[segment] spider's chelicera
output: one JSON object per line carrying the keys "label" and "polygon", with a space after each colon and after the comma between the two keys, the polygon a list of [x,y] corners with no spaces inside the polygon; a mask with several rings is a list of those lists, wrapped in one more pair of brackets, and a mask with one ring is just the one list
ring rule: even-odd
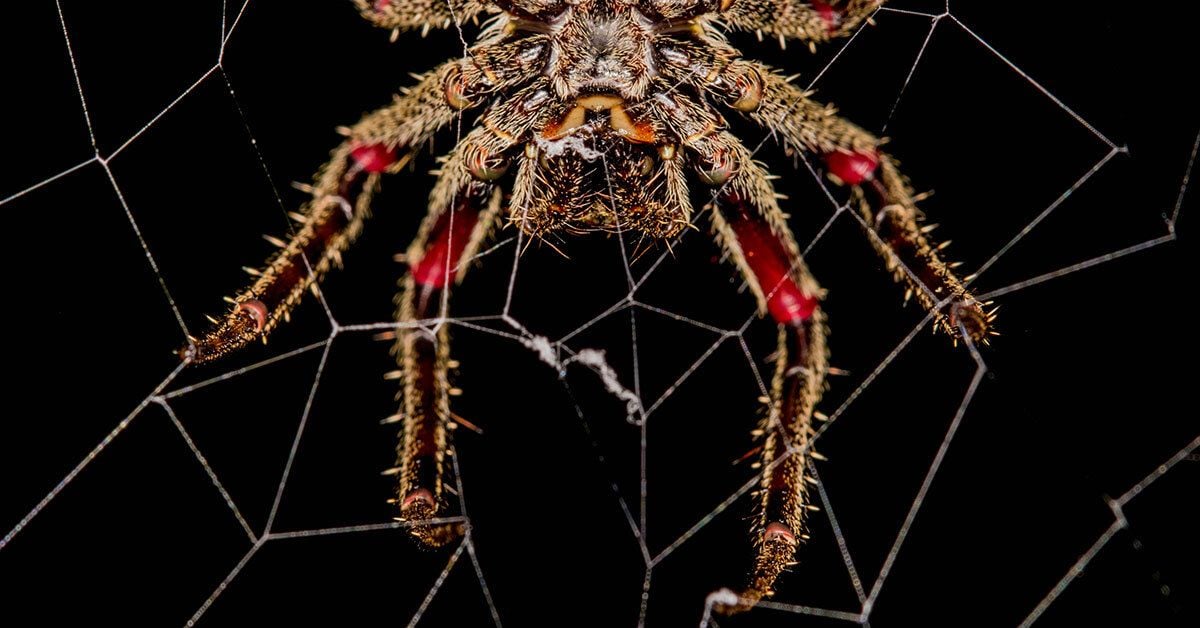
{"label": "spider's chelicera", "polygon": [[446,511],[450,409],[448,325],[429,332],[414,321],[437,318],[446,293],[502,219],[534,238],[596,230],[639,231],[652,240],[674,237],[692,222],[690,188],[694,181],[707,188],[713,237],[780,329],[769,406],[756,433],[761,435],[761,481],[753,534],[757,554],[749,584],[733,607],[746,607],[771,592],[778,575],[794,560],[810,505],[805,469],[814,457],[812,423],[828,372],[825,317],[818,303],[824,294],[804,263],[766,171],[726,125],[723,109],[770,130],[790,150],[819,155],[829,178],[848,188],[874,246],[896,278],[952,337],[986,341],[992,320],[928,239],[910,187],[875,137],[844,119],[765,65],[745,58],[726,40],[723,30],[750,30],[782,40],[792,38],[814,44],[848,34],[872,14],[883,0],[461,0],[354,0],[367,20],[396,31],[439,28],[490,15],[476,42],[461,59],[443,63],[381,109],[352,126],[312,185],[313,197],[295,217],[300,227],[255,275],[257,281],[234,297],[227,316],[181,352],[192,363],[214,360],[267,335],[332,266],[360,232],[381,175],[397,172],[437,133],[466,111],[475,122],[441,164],[426,218],[406,256],[410,271],[401,283],[395,351],[403,384],[396,503],[419,543],[439,547],[463,532],[457,525],[428,522]]}

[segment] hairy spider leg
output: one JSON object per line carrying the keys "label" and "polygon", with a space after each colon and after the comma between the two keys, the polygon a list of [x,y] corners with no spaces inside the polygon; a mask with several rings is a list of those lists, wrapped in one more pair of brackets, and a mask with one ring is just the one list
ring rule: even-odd
{"label": "hairy spider leg", "polygon": [[246,269],[256,280],[231,299],[232,308],[201,337],[191,339],[188,347],[180,350],[181,357],[199,363],[215,360],[257,340],[264,340],[280,322],[286,321],[307,290],[316,291],[319,283],[330,269],[340,266],[342,252],[351,245],[361,231],[381,174],[398,172],[435,133],[448,125],[460,111],[477,107],[485,102],[487,96],[531,79],[534,73],[530,68],[511,62],[513,58],[540,50],[545,44],[545,37],[535,36],[512,42],[480,45],[469,58],[448,62],[418,78],[418,83],[395,97],[393,103],[364,116],[355,126],[341,131],[349,138],[334,150],[330,161],[319,171],[310,189],[314,197],[292,216],[300,225],[288,242],[268,235],[268,240],[280,248],[261,269]]}
{"label": "hairy spider leg", "polygon": [[[877,149],[882,141],[837,115],[835,109],[810,99],[808,94],[762,64],[739,59],[737,51],[709,36],[702,45],[674,41],[662,69],[665,78],[717,96],[717,100],[778,135],[788,149],[819,154],[832,180],[851,187],[876,250],[923,307],[935,311],[935,325],[956,339],[962,328],[976,340],[986,340],[994,314],[986,312],[938,252],[943,247],[929,242],[912,191],[891,158]],[[803,471],[808,462],[793,452],[807,451],[807,433],[812,405],[818,400],[823,384],[815,381],[803,402],[790,391],[806,390],[801,378],[790,382],[787,374],[805,373],[808,361],[825,376],[825,325],[819,309],[800,296],[820,296],[815,281],[809,289],[782,281],[772,288],[761,283],[776,283],[780,274],[768,265],[752,267],[742,251],[743,244],[769,259],[800,259],[766,176],[738,141],[717,129],[724,126],[720,116],[702,107],[662,98],[666,121],[696,155],[696,171],[702,181],[720,187],[719,211],[712,214],[717,235],[760,300],[760,307],[784,324],[772,405],[801,413],[790,436],[792,453],[781,464],[779,444],[764,446],[762,500],[759,521],[759,555],[751,585],[743,599],[748,604],[768,594],[775,578],[794,557],[795,537],[803,533],[779,514],[809,508],[803,502]],[[786,325],[790,308],[811,309],[814,314],[801,325]],[[758,215],[763,228],[746,218]],[[769,440],[775,432],[767,428],[762,432]],[[783,235],[773,242],[768,234]],[[937,310],[946,301],[948,311]]]}
{"label": "hairy spider leg", "polygon": [[777,38],[782,46],[787,38],[808,42],[813,49],[818,44],[852,34],[864,20],[868,20],[885,1],[878,0],[719,0],[722,20],[733,30],[751,31]]}
{"label": "hairy spider leg", "polygon": [[[404,421],[397,450],[397,500],[402,521],[417,522],[430,519],[445,510],[446,470],[445,458],[452,450],[448,430],[452,425],[449,398],[454,390],[449,383],[449,337],[442,303],[448,303],[450,286],[463,278],[470,260],[493,231],[501,211],[503,194],[496,182],[507,172],[516,141],[540,117],[521,114],[532,96],[544,88],[544,81],[534,81],[510,98],[489,108],[483,115],[482,124],[471,131],[443,161],[429,199],[429,211],[405,257],[410,269],[396,298],[398,331],[394,351],[402,380],[400,420]],[[422,545],[442,546],[462,533],[458,525],[415,525],[410,532]],[[433,331],[419,326],[418,321],[436,319]]]}
{"label": "hairy spider leg", "polygon": [[182,358],[197,364],[215,360],[267,335],[281,322],[289,319],[291,310],[302,298],[306,290],[316,291],[316,284],[326,272],[341,263],[341,254],[360,233],[379,182],[379,174],[397,161],[391,151],[355,149],[349,141],[336,148],[331,159],[317,175],[312,199],[293,217],[300,225],[288,242],[267,235],[268,241],[280,248],[262,269],[245,268],[256,280],[234,298],[227,299],[233,305],[224,318],[218,321],[200,338],[190,338],[190,344],[179,352]]}
{"label": "hairy spider leg", "polygon": [[756,431],[764,439],[759,464],[762,471],[758,495],[758,512],[755,524],[757,556],[750,584],[740,597],[747,605],[772,594],[774,583],[787,566],[794,564],[796,550],[805,533],[805,513],[811,509],[806,485],[813,480],[805,472],[810,459],[819,457],[812,449],[813,421],[816,406],[824,390],[828,371],[827,326],[816,294],[805,289],[815,283],[790,244],[790,232],[774,233],[770,225],[744,200],[724,194],[719,207],[720,216],[730,218],[717,228],[727,233],[726,242],[736,241],[738,266],[762,288],[769,313],[779,326],[774,375],[771,384],[768,410]]}
{"label": "hairy spider leg", "polygon": [[[422,544],[431,547],[441,547],[462,534],[461,524],[421,524],[446,510],[447,456],[454,455],[449,433],[453,425],[448,398],[458,391],[450,387],[449,326],[444,323],[442,308],[452,285],[464,276],[467,265],[494,228],[501,206],[501,193],[493,186],[468,184],[453,201],[452,210],[440,211],[434,205],[406,257],[410,271],[400,283],[401,289],[396,299],[398,332],[394,349],[402,382],[400,394],[401,410],[397,417],[402,423],[397,450],[397,465],[392,471],[398,476],[397,497],[402,521],[414,522],[409,532]],[[418,321],[438,319],[431,329],[417,325]]]}
{"label": "hairy spider leg", "polygon": [[[786,568],[795,562],[796,549],[805,538],[805,513],[815,508],[808,498],[807,483],[812,480],[804,473],[811,459],[819,457],[812,449],[813,421],[828,371],[827,326],[819,302],[824,294],[808,269],[778,204],[766,172],[751,159],[748,151],[733,136],[723,133],[714,136],[709,151],[731,157],[733,175],[719,190],[712,217],[716,239],[740,271],[758,300],[762,312],[771,316],[780,327],[767,411],[755,433],[763,439],[759,465],[761,473],[754,527],[756,558],[748,587],[739,597],[742,605],[725,611],[743,610],[773,592],[774,583]],[[708,167],[715,159],[698,155],[698,168]]]}
{"label": "hairy spider leg", "polygon": [[878,149],[883,141],[841,117],[834,107],[810,99],[810,94],[762,63],[740,59],[738,51],[715,36],[700,34],[701,43],[680,41],[664,44],[671,52],[659,67],[664,78],[708,94],[780,138],[788,150],[820,155],[831,180],[851,188],[872,244],[898,282],[906,285],[906,300],[915,296],[924,309],[935,311],[935,325],[956,340],[962,328],[977,342],[985,342],[993,333],[994,310],[989,312],[966,288],[970,278],[959,278],[954,269],[959,265],[945,262],[940,254],[947,244],[937,244],[928,235],[934,226],[921,224],[923,217],[907,179],[897,169],[895,160]]}
{"label": "hairy spider leg", "polygon": [[[893,159],[884,153],[853,153],[847,156],[839,151],[825,155],[830,178],[851,186],[871,243],[897,281],[907,285],[905,300],[915,297],[925,310],[935,310],[948,300],[949,307],[935,314],[934,326],[950,335],[956,343],[964,330],[973,341],[988,344],[990,336],[999,335],[992,327],[997,313],[991,301],[979,302],[966,286],[975,276],[959,278],[954,270],[961,264],[945,261],[940,255],[950,241],[936,243],[927,236],[937,225],[921,225],[922,215],[916,207],[910,186],[898,170]],[[873,162],[879,162],[872,171]]]}
{"label": "hairy spider leg", "polygon": [[726,611],[743,610],[770,593],[775,582],[784,569],[793,563],[800,540],[805,538],[804,517],[809,505],[804,470],[815,452],[811,451],[812,421],[816,405],[824,389],[827,370],[826,326],[818,303],[824,293],[806,267],[766,171],[753,160],[753,155],[736,137],[724,130],[724,120],[707,106],[686,98],[666,96],[649,106],[649,116],[681,141],[683,157],[702,182],[716,189],[711,215],[715,240],[742,274],[758,302],[761,314],[770,314],[781,328],[768,410],[756,434],[763,439],[759,463],[762,473],[754,528],[756,556],[752,577],[738,607]]}
{"label": "hairy spider leg", "polygon": [[[964,328],[974,341],[983,342],[990,336],[994,313],[985,311],[986,304],[978,301],[967,288],[968,279],[958,278],[953,265],[942,259],[941,252],[948,243],[937,244],[927,236],[934,226],[921,226],[923,217],[909,183],[899,171],[893,158],[878,149],[883,141],[839,116],[833,107],[810,99],[808,94],[766,66],[755,62],[737,61],[728,65],[717,80],[709,84],[710,89],[721,89],[736,108],[739,97],[743,101],[753,95],[754,106],[738,108],[750,119],[777,134],[789,149],[821,155],[827,172],[834,182],[852,188],[872,244],[898,282],[906,285],[906,299],[914,296],[923,308],[935,312],[934,325],[956,340]],[[948,301],[949,307],[943,310],[938,309]]]}
{"label": "hairy spider leg", "polygon": [[485,9],[488,4],[487,0],[352,0],[362,16],[376,26],[394,30],[394,36],[402,32],[420,29],[422,36],[434,29],[441,29],[472,20]]}

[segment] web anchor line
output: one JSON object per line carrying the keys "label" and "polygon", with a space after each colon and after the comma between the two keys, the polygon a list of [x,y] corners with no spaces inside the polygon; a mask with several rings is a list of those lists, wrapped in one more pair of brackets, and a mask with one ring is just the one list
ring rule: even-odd
{"label": "web anchor line", "polygon": [[1188,458],[1195,451],[1200,448],[1200,436],[1196,436],[1190,443],[1159,466],[1119,497],[1107,501],[1114,514],[1114,520],[1100,536],[1075,562],[1067,572],[1025,618],[1020,624],[1021,628],[1025,628],[1035,623],[1083,571],[1095,557],[1112,539],[1119,532],[1129,526],[1122,507],[1136,497],[1151,484],[1159,479],[1180,462]]}

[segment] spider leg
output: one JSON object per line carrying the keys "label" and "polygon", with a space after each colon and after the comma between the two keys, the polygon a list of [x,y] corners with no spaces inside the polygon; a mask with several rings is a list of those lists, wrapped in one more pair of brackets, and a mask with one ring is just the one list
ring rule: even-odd
{"label": "spider leg", "polygon": [[721,132],[691,142],[696,155],[695,166],[704,182],[719,186],[711,217],[717,241],[739,269],[760,303],[760,311],[771,315],[780,327],[768,411],[756,432],[764,438],[760,463],[762,472],[755,524],[756,560],[749,584],[740,598],[745,607],[772,593],[775,581],[794,560],[799,543],[805,538],[805,511],[815,508],[809,504],[805,471],[810,459],[818,456],[811,448],[815,407],[823,393],[828,370],[825,315],[818,304],[823,292],[806,266],[765,171],[752,160],[750,152],[730,134]]}
{"label": "spider leg", "polygon": [[[445,457],[452,454],[448,430],[452,426],[449,398],[454,391],[449,385],[449,340],[443,304],[448,304],[450,285],[462,279],[467,265],[498,222],[503,198],[496,183],[509,168],[511,148],[540,117],[525,111],[541,102],[539,95],[545,92],[546,81],[542,78],[519,90],[514,96],[493,106],[483,116],[480,125],[469,133],[443,162],[430,197],[430,209],[405,257],[410,267],[397,298],[398,333],[394,349],[402,382],[400,419],[404,422],[397,450],[397,496],[401,520],[415,522],[428,520],[445,510]],[[461,533],[458,525],[415,525],[410,532],[421,544],[433,547],[444,545]],[[528,155],[523,155],[513,197],[517,196]],[[422,320],[434,320],[433,331],[419,325]]]}
{"label": "spider leg", "polygon": [[456,23],[461,24],[473,19],[480,13],[484,11],[488,3],[477,0],[352,0],[362,16],[376,26],[402,31],[421,29],[422,35],[435,28],[447,28]]}
{"label": "spider leg", "polygon": [[314,197],[292,216],[301,224],[288,242],[267,235],[268,240],[279,248],[261,269],[246,268],[256,281],[228,300],[232,305],[230,311],[199,338],[189,338],[191,344],[180,350],[181,357],[195,363],[209,362],[233,352],[258,339],[264,339],[282,321],[287,320],[293,307],[301,300],[306,289],[316,292],[318,281],[334,266],[340,264],[341,254],[360,233],[381,174],[397,162],[394,153],[384,150],[355,150],[348,141],[333,151],[333,158],[319,170],[312,188]]}
{"label": "spider leg", "polygon": [[721,0],[721,19],[733,29],[757,32],[761,38],[764,34],[777,37],[782,47],[787,39],[797,39],[808,42],[811,47],[853,33],[858,25],[875,13],[885,0]]}
{"label": "spider leg", "polygon": [[480,47],[473,57],[447,63],[421,77],[417,85],[397,96],[392,104],[367,115],[354,126],[343,131],[349,138],[333,151],[331,159],[319,171],[311,188],[313,196],[293,217],[301,224],[289,241],[267,237],[281,249],[271,256],[263,268],[248,270],[257,280],[229,300],[233,306],[223,319],[180,351],[181,357],[197,363],[215,360],[259,339],[264,339],[281,321],[285,321],[306,290],[316,291],[318,283],[330,269],[341,264],[341,255],[360,233],[382,174],[399,172],[421,146],[456,117],[457,112],[481,104],[487,95],[529,79],[531,70],[521,66],[503,72],[504,59],[545,45],[544,39],[536,36],[514,43]]}
{"label": "spider leg", "polygon": [[985,342],[992,333],[994,315],[968,291],[966,283],[942,257],[940,252],[947,245],[934,243],[927,235],[932,227],[922,226],[922,216],[911,188],[893,158],[879,150],[882,141],[838,115],[833,107],[809,99],[808,94],[761,64],[738,60],[726,67],[720,76],[709,84],[709,89],[720,92],[750,119],[778,134],[789,149],[822,155],[829,177],[837,183],[851,187],[871,243],[897,281],[906,285],[906,299],[914,296],[924,309],[935,312],[935,325],[957,341],[963,330],[976,342]]}
{"label": "spider leg", "polygon": [[[449,212],[434,199],[422,229],[410,247],[406,258],[411,270],[400,283],[401,289],[397,297],[397,320],[399,329],[394,349],[402,380],[400,417],[403,423],[394,471],[398,477],[397,492],[401,521],[426,522],[445,509],[446,456],[453,454],[448,431],[453,426],[448,398],[456,392],[449,384],[449,326],[440,321],[432,330],[418,325],[418,321],[437,318],[453,282],[460,281],[469,261],[492,231],[500,211],[502,195],[497,187],[469,184],[460,191]],[[463,533],[460,524],[416,524],[409,531],[422,545],[439,548]]]}

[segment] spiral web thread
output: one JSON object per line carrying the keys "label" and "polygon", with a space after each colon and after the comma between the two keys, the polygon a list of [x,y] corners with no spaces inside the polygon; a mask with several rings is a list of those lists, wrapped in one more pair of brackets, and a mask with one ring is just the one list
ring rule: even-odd
{"label": "spiral web thread", "polygon": [[[317,295],[331,326],[328,338],[195,384],[171,388],[185,364],[172,370],[0,540],[0,562],[4,559],[2,550],[29,525],[36,525],[38,515],[150,406],[161,407],[213,484],[249,542],[249,548],[195,610],[186,625],[195,624],[226,589],[236,585],[237,576],[266,543],[285,539],[403,529],[409,524],[396,522],[290,531],[276,531],[274,524],[334,340],[345,335],[397,329],[394,321],[348,325],[337,320],[322,294]],[[428,328],[448,324],[488,334],[522,345],[552,367],[565,387],[571,365],[588,368],[612,394],[625,403],[632,423],[641,430],[641,503],[630,504],[613,481],[612,490],[646,565],[640,616],[644,620],[655,566],[691,539],[699,531],[753,488],[758,478],[751,479],[720,502],[663,550],[653,553],[646,543],[646,470],[648,421],[671,395],[725,343],[738,347],[764,396],[769,391],[743,334],[758,317],[751,313],[738,328],[725,329],[639,300],[639,290],[671,255],[665,251],[638,276],[633,271],[624,238],[619,237],[628,292],[622,299],[560,338],[552,340],[529,329],[510,314],[525,238],[518,233],[477,254],[482,257],[507,250],[514,253],[506,298],[499,314],[464,318],[442,317],[417,323]],[[172,409],[173,400],[254,370],[312,352],[321,354],[266,523],[260,531],[253,528]],[[251,0],[238,7],[228,7],[221,5],[221,48],[213,65],[114,150],[103,155],[96,142],[86,88],[80,80],[67,17],[56,1],[63,37],[94,156],[0,200],[0,207],[83,169],[99,168],[105,173],[184,338],[190,336],[185,320],[156,262],[152,245],[144,236],[109,164],[202,84],[219,80],[238,103],[236,88],[224,70],[226,44],[234,36]],[[967,349],[974,361],[974,372],[873,583],[861,582],[826,486],[818,483],[818,495],[833,532],[860,607],[852,609],[830,609],[768,601],[759,602],[758,607],[866,624],[959,428],[988,369],[984,356],[968,341]],[[1005,56],[955,15],[948,0],[941,14],[886,7],[879,11],[929,21],[929,30],[891,110],[894,114],[937,29],[958,29],[1090,133],[1108,151],[978,268],[982,275],[1114,159],[1127,152]],[[713,334],[712,344],[659,396],[649,400],[642,398],[639,369],[636,311],[655,313]],[[1117,498],[1108,499],[1114,521],[1025,617],[1022,626],[1033,624],[1119,531],[1127,526],[1124,507],[1150,485],[1185,460],[1196,460],[1199,435]],[[1190,184],[1200,140],[1198,135],[1185,165],[1177,202],[1164,213],[1166,232],[1160,236],[980,294],[981,301],[996,298],[1175,241],[1175,228]],[[577,336],[600,321],[629,312],[633,361],[632,382],[625,384],[598,349],[571,345]],[[502,625],[470,532],[456,546],[408,625],[417,625],[444,582],[466,555],[497,626]],[[933,317],[929,314],[909,331],[820,427],[818,440],[898,357]],[[804,162],[831,202],[832,215],[805,249],[810,250],[838,220],[862,221],[848,205],[839,203],[811,164]],[[714,591],[704,602],[702,625],[715,626],[714,605],[730,602],[731,591]],[[455,474],[462,515],[441,520],[470,523],[461,475]],[[850,37],[809,85],[815,84],[858,37]],[[274,181],[270,182],[280,206],[285,207]],[[265,174],[267,167],[255,140],[254,145]],[[575,404],[579,419],[587,426],[583,408]],[[461,138],[464,126],[460,116],[456,134]],[[232,20],[226,18],[228,8],[237,8]],[[769,140],[768,136],[754,147],[756,153]],[[466,36],[459,32],[466,56]]]}

